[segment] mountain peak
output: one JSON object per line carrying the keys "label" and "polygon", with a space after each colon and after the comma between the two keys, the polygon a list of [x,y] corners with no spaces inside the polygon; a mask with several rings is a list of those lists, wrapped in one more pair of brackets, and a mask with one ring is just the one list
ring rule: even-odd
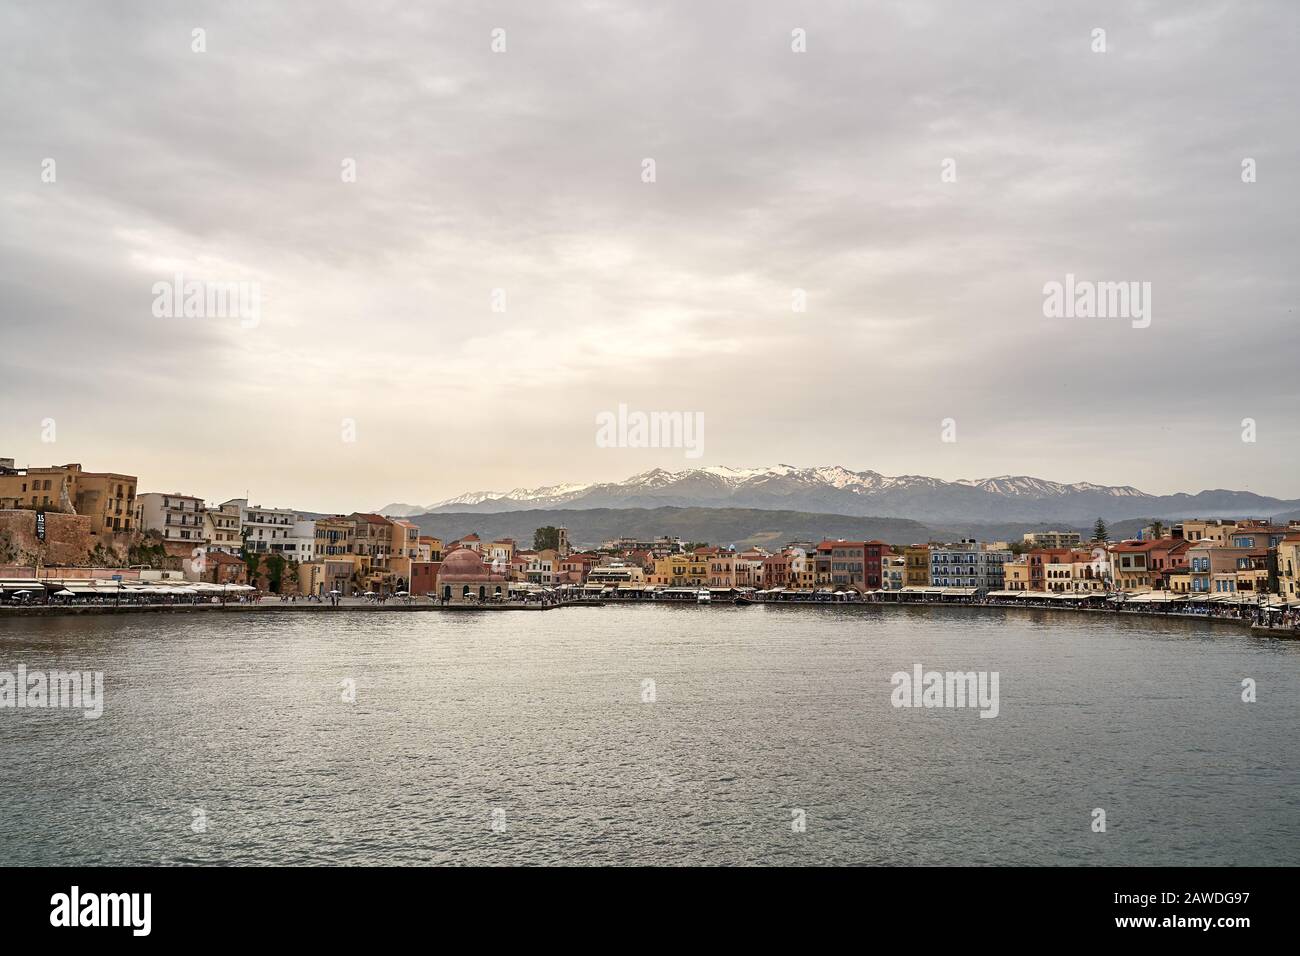
{"label": "mountain peak", "polygon": [[1206,511],[1233,509],[1241,513],[1270,514],[1300,506],[1300,502],[1284,502],[1243,492],[1224,491],[1194,495],[1152,496],[1131,486],[1109,486],[1085,482],[1065,483],[1031,476],[1006,474],[988,478],[947,480],[919,475],[886,476],[871,470],[855,471],[836,464],[804,468],[782,464],[743,468],[715,465],[672,471],[657,466],[623,481],[556,485],[508,492],[475,492],[447,499],[423,510],[500,512],[533,509],[649,508],[666,506],[792,510],[831,514],[910,518],[925,521],[988,521],[1090,525],[1099,516],[1110,519],[1194,516],[1189,509],[1198,504]]}

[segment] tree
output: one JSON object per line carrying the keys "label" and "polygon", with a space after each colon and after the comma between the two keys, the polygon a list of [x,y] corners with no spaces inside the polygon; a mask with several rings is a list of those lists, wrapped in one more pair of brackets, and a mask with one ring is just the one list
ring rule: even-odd
{"label": "tree", "polygon": [[1165,527],[1159,519],[1153,519],[1150,524],[1153,538],[1162,538],[1164,535]]}
{"label": "tree", "polygon": [[267,555],[265,559],[266,573],[269,584],[268,590],[272,593],[280,593],[284,573],[286,566],[286,559],[280,554],[272,553]]}
{"label": "tree", "polygon": [[551,525],[535,529],[533,544],[533,549],[539,551],[547,549],[558,550],[559,546],[559,529]]}
{"label": "tree", "polygon": [[1093,540],[1099,542],[1109,542],[1109,531],[1103,519],[1099,517],[1094,525],[1093,534]]}

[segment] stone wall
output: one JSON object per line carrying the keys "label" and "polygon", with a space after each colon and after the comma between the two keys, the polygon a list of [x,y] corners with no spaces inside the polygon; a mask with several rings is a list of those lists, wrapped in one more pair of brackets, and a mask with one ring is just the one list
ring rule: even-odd
{"label": "stone wall", "polygon": [[30,510],[0,510],[0,564],[33,565],[39,561],[43,565],[84,565],[102,563],[94,560],[95,549],[100,540],[91,533],[91,520],[90,516],[45,512],[46,538],[44,542],[38,541],[36,529],[37,513]]}

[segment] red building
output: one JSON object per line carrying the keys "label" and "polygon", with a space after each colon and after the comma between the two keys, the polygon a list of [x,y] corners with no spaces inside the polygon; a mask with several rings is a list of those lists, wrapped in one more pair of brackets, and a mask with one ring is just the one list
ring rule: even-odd
{"label": "red building", "polygon": [[410,565],[410,578],[408,589],[411,595],[422,597],[436,592],[436,578],[442,562],[434,561],[412,561]]}
{"label": "red building", "polygon": [[816,551],[816,569],[819,580],[825,580],[837,588],[851,587],[863,592],[881,589],[882,583],[882,566],[885,557],[892,553],[890,545],[880,541],[860,541],[826,540],[818,544]]}

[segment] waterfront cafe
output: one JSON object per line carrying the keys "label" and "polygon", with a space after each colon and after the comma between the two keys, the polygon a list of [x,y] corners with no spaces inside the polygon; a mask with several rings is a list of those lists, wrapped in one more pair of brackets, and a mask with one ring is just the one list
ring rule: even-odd
{"label": "waterfront cafe", "polygon": [[[853,603],[860,602],[864,596],[855,588],[839,589],[824,588],[815,590],[776,587],[769,589],[748,592],[743,595],[765,603]],[[876,592],[869,592],[868,596]]]}
{"label": "waterfront cafe", "polygon": [[871,592],[870,597],[874,600],[896,603],[968,603],[974,599],[978,589],[970,587],[906,586],[897,590]]}
{"label": "waterfront cafe", "polygon": [[206,603],[226,600],[256,589],[247,585],[220,585],[204,582],[118,580],[79,578],[0,579],[0,599],[6,604],[24,603],[35,604],[96,605]]}

